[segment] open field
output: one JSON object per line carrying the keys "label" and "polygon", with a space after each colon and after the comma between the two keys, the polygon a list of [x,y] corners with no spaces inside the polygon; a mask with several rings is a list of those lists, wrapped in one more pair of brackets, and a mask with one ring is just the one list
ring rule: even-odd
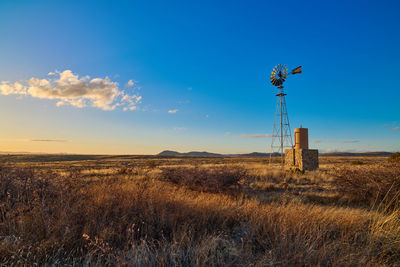
{"label": "open field", "polygon": [[387,157],[320,157],[320,169],[312,172],[282,171],[277,163],[269,165],[268,158],[218,157],[179,158],[130,156],[26,155],[2,155],[0,159],[0,265],[31,265],[35,264],[82,265],[187,266],[191,265],[206,266],[283,266],[290,265],[353,266],[397,266],[400,261],[400,164],[389,163]]}

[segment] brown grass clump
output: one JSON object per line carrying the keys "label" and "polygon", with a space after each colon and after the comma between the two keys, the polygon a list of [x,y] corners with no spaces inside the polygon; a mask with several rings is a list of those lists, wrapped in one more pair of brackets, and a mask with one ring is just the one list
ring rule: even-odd
{"label": "brown grass clump", "polygon": [[[87,172],[92,169],[72,168],[67,164],[61,172],[50,172],[46,170],[3,166],[0,170],[0,265],[54,265],[151,266],[311,266],[396,265],[400,260],[400,219],[398,209],[382,212],[350,207],[326,206],[315,203],[303,203],[301,192],[307,190],[316,194],[324,189],[323,175],[311,172],[309,177],[280,177],[284,172],[271,171],[264,165],[249,165],[245,168],[233,164],[213,165],[208,162],[204,166],[190,167],[163,166],[158,168],[152,164],[142,164],[143,168],[134,167],[127,171],[118,164],[112,170],[108,162],[105,171]],[[264,192],[262,182],[278,185],[285,180],[293,189],[271,192],[267,187]],[[278,201],[262,202],[252,194],[281,194]],[[251,193],[251,186],[245,188],[237,185],[255,183],[260,186],[256,192]],[[383,171],[380,164],[375,171]],[[313,182],[312,176],[320,177]]]}
{"label": "brown grass clump", "polygon": [[364,165],[365,163],[363,161],[359,160],[355,160],[351,161],[351,164],[354,165]]}
{"label": "brown grass clump", "polygon": [[178,185],[182,185],[190,188],[191,189],[210,192],[237,191],[242,186],[240,182],[244,182],[247,177],[248,180],[248,175],[246,169],[238,166],[231,167],[225,166],[209,167],[210,168],[201,167],[180,167],[162,168],[161,179]]}
{"label": "brown grass clump", "polygon": [[371,165],[366,167],[350,168],[339,168],[335,169],[334,174],[335,178],[333,183],[337,190],[352,203],[356,203],[364,205],[376,205],[380,204],[386,207],[398,207],[400,191],[400,165],[396,164],[380,164],[376,165]]}
{"label": "brown grass clump", "polygon": [[393,154],[389,157],[389,162],[396,163],[400,163],[400,152],[397,152]]}

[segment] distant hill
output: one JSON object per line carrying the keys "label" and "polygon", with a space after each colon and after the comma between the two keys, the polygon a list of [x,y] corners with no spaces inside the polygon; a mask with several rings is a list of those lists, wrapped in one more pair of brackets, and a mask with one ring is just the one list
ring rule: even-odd
{"label": "distant hill", "polygon": [[232,156],[237,156],[252,157],[266,157],[268,156],[269,158],[270,154],[271,153],[269,153],[253,152],[252,153],[242,154],[236,154]]}
{"label": "distant hill", "polygon": [[[222,154],[206,152],[207,151],[199,152],[195,151],[184,153],[176,152],[178,151],[164,150],[156,156],[188,156],[209,157],[228,156],[251,157],[269,157],[270,153],[255,152],[242,154]],[[360,156],[358,157],[371,156],[389,156],[394,153],[388,152],[364,152],[360,153],[344,152],[334,152],[330,153],[320,153],[320,156],[344,157],[348,156],[349,157],[355,157]],[[281,155],[278,153],[273,153],[273,157]]]}
{"label": "distant hill", "polygon": [[165,150],[156,155],[163,156],[179,156],[183,154],[175,151],[167,150]]}
{"label": "distant hill", "polygon": [[389,156],[393,154],[392,152],[362,152],[358,153],[346,152],[333,152],[331,153],[320,153],[320,155],[327,156],[353,156],[351,157],[358,156]]}
{"label": "distant hill", "polygon": [[204,152],[193,151],[185,153],[176,152],[176,151],[165,150],[158,154],[158,156],[205,156],[203,157],[211,156],[209,157],[216,156],[223,156],[225,155],[213,153],[207,152],[204,151]]}
{"label": "distant hill", "polygon": [[[239,154],[224,154],[212,153],[204,151],[202,152],[195,151],[184,153],[178,152],[176,151],[166,150],[156,155],[159,156],[197,156],[206,157],[211,156],[209,157],[228,156],[232,156],[253,157],[269,157],[271,153],[251,152],[253,153]],[[278,153],[274,153],[273,156],[280,156],[280,154]]]}

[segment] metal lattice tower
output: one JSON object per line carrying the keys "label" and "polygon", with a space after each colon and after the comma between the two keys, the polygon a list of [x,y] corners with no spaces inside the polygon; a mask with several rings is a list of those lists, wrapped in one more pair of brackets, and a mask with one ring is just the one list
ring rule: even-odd
{"label": "metal lattice tower", "polygon": [[277,103],[274,121],[274,126],[272,136],[271,148],[270,153],[270,164],[272,161],[272,155],[277,152],[279,152],[281,157],[281,162],[284,166],[284,148],[293,148],[293,143],[291,133],[290,125],[287,111],[285,98],[286,94],[284,93],[282,84],[286,79],[289,74],[298,74],[302,72],[302,68],[301,66],[294,69],[289,73],[287,68],[284,64],[280,64],[275,66],[271,74],[270,79],[272,84],[277,87],[278,91],[277,98]]}
{"label": "metal lattice tower", "polygon": [[281,162],[283,166],[284,162],[284,148],[292,148],[293,144],[290,125],[287,111],[285,98],[286,94],[283,91],[283,86],[278,86],[279,93],[276,94],[277,98],[276,113],[275,111],[274,126],[272,136],[271,148],[270,153],[270,163],[272,160],[272,154],[278,152],[280,153],[281,157]]}

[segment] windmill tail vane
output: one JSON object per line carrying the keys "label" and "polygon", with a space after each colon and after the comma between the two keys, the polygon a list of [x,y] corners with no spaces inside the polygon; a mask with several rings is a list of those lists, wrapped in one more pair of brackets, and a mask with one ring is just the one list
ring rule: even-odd
{"label": "windmill tail vane", "polygon": [[291,74],[298,74],[302,73],[302,66],[300,66],[296,68],[291,71]]}

